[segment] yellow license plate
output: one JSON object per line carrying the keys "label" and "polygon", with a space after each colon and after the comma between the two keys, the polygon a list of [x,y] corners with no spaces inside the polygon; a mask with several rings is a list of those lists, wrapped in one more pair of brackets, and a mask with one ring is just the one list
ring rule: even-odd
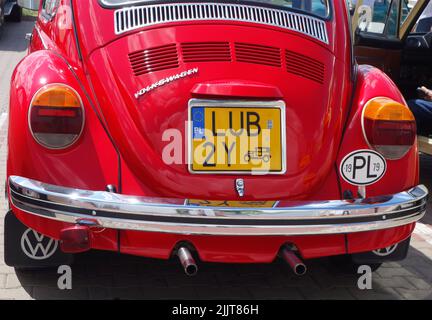
{"label": "yellow license plate", "polygon": [[249,106],[245,103],[241,105],[224,106],[195,103],[190,104],[190,129],[189,138],[190,154],[189,167],[191,172],[198,173],[235,173],[280,174],[285,172],[284,153],[285,144],[284,133],[284,105],[280,102],[265,102],[258,106],[256,105]]}

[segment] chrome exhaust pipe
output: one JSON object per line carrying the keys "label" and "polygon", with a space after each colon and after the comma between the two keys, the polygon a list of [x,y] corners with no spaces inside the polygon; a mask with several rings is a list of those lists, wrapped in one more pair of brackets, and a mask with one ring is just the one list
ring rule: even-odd
{"label": "chrome exhaust pipe", "polygon": [[282,257],[285,261],[292,269],[295,274],[299,276],[305,275],[307,271],[307,267],[306,266],[303,262],[293,251],[288,248],[283,248],[281,254],[282,252]]}
{"label": "chrome exhaust pipe", "polygon": [[186,274],[186,275],[190,276],[194,276],[198,273],[198,268],[196,263],[192,255],[188,249],[184,247],[180,247],[177,251],[177,255],[181,263]]}

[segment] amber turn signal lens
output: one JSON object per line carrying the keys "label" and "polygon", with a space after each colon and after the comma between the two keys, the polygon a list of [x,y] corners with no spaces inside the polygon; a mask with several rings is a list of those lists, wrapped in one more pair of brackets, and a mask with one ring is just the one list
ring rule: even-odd
{"label": "amber turn signal lens", "polygon": [[62,84],[54,84],[45,86],[38,91],[33,98],[30,108],[29,115],[29,126],[35,140],[40,144],[47,148],[54,149],[62,149],[71,146],[79,137],[82,131],[84,123],[84,111],[81,99],[77,92],[69,86]]}
{"label": "amber turn signal lens", "polygon": [[365,137],[369,145],[374,149],[382,154],[385,158],[393,160],[402,158],[409,150],[415,142],[416,132],[416,124],[414,116],[408,107],[389,98],[374,98],[366,104],[363,115],[363,128]]}
{"label": "amber turn signal lens", "polygon": [[32,105],[35,106],[45,107],[60,108],[81,108],[81,101],[79,96],[74,90],[69,87],[62,85],[54,85],[49,87],[38,92],[34,97]]}

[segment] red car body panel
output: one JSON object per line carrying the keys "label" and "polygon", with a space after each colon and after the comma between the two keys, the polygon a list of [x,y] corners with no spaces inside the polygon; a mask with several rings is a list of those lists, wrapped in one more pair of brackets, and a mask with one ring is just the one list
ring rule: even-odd
{"label": "red car body panel", "polygon": [[[389,78],[379,70],[369,66],[359,66],[357,89],[355,93],[353,107],[341,145],[339,156],[338,163],[342,160],[343,156],[351,152],[356,149],[368,149],[369,147],[364,138],[360,120],[363,108],[368,101],[374,97],[386,96],[401,103],[406,104],[405,100],[397,88]],[[382,194],[384,188],[389,195],[400,190],[404,190],[413,185],[418,184],[419,170],[417,141],[410,150],[402,159],[395,161],[387,161],[388,171],[395,172],[403,172],[403,174],[389,174],[384,176],[378,183],[368,186],[368,195],[374,196]],[[347,190],[356,191],[353,187],[342,179],[340,181],[342,190]]]}
{"label": "red car body panel", "polygon": [[[188,119],[187,107],[189,99],[194,97],[191,91],[196,83],[226,79],[235,79],[241,74],[243,82],[253,84],[261,82],[279,88],[287,105],[287,117],[293,120],[287,124],[287,139],[290,149],[287,160],[287,172],[284,176],[244,177],[250,191],[249,196],[251,200],[295,198],[305,199],[318,188],[330,172],[335,158],[344,116],[343,112],[335,112],[336,106],[343,105],[345,96],[334,96],[329,94],[334,90],[315,82],[293,75],[286,76],[286,82],[281,82],[280,78],[286,75],[284,68],[273,68],[266,66],[254,66],[256,72],[244,74],[251,65],[241,62],[208,62],[186,63],[179,70],[187,70],[194,67],[199,67],[199,76],[185,79],[167,87],[149,93],[138,101],[133,97],[136,91],[172,74],[172,69],[159,72],[156,79],[153,74],[136,77],[121,70],[130,70],[128,53],[150,47],[157,47],[173,43],[198,42],[215,42],[228,41],[226,34],[232,35],[231,43],[237,41],[248,42],[247,36],[252,34],[269,40],[261,44],[276,47],[280,42],[290,44],[287,49],[292,50],[298,44],[306,50],[301,53],[325,62],[325,83],[331,83],[331,87],[344,87],[343,63],[336,64],[335,60],[328,51],[309,41],[282,35],[276,38],[268,38],[273,34],[260,29],[223,26],[206,26],[202,34],[195,31],[196,26],[164,28],[166,38],[157,30],[145,32],[145,42],[140,40],[144,35],[134,34],[120,39],[99,50],[94,51],[89,58],[89,73],[98,95],[98,99],[113,137],[129,167],[141,181],[145,181],[160,195],[183,198],[225,199],[236,200],[238,196],[232,186],[232,176],[207,176],[205,183],[207,187],[202,189],[202,175],[190,175],[185,164],[166,165],[162,158],[163,150],[167,143],[162,138],[164,130],[173,128],[181,131],[183,139],[187,139],[185,123]],[[296,94],[297,87],[292,85],[295,81],[300,87],[308,87],[314,94]],[[250,89],[249,98],[258,99]],[[262,184],[268,185],[267,192],[261,189]],[[325,152],[330,156],[324,158],[319,156]],[[331,70],[338,70],[332,75]],[[277,98],[269,96],[265,99]],[[159,94],[163,90],[163,97]]]}
{"label": "red car body panel", "polygon": [[[279,200],[281,206],[302,200],[342,199],[344,190],[357,194],[357,188],[341,179],[338,168],[342,158],[354,150],[369,149],[362,131],[360,118],[365,103],[374,97],[385,96],[404,104],[403,97],[389,78],[380,71],[363,65],[354,73],[351,52],[350,34],[344,1],[333,1],[333,16],[326,22],[329,44],[295,32],[275,27],[243,22],[229,22],[223,21],[174,23],[143,28],[119,35],[114,33],[113,10],[104,8],[95,0],[89,1],[85,6],[79,1],[73,0],[74,11],[70,10],[70,0],[61,0],[59,10],[52,20],[48,21],[39,16],[27,57],[18,65],[12,78],[9,126],[8,176],[21,176],[51,184],[86,190],[105,190],[107,185],[114,185],[119,193],[130,195],[168,197],[181,199],[248,200]],[[233,187],[233,175],[196,175],[189,173],[186,164],[166,165],[162,159],[162,152],[167,143],[162,138],[165,128],[179,129],[184,140],[188,137],[185,128],[188,101],[193,98],[285,100],[287,108],[287,171],[284,175],[258,176],[242,175],[248,191],[241,199]],[[413,230],[414,223],[392,229],[348,234],[291,236],[223,236],[189,235],[109,229],[93,230],[92,248],[157,258],[168,259],[179,242],[191,242],[203,261],[248,263],[273,261],[284,243],[294,243],[304,259],[334,255],[370,251],[397,243],[409,237]],[[186,62],[181,57],[178,67],[135,76],[127,56],[135,51],[175,44],[180,52],[181,44],[191,42],[208,43],[212,42],[225,43],[233,50],[235,43],[247,43],[287,50],[322,63],[324,68],[322,83],[287,72],[286,60],[281,59],[280,67],[234,60],[221,62]],[[85,108],[86,126],[78,142],[65,150],[47,150],[35,142],[28,127],[28,110],[33,94],[46,83],[65,83],[74,88],[82,97]],[[388,162],[388,174],[367,189],[367,196],[393,194],[418,185],[418,160],[416,143],[402,159]],[[61,230],[70,224],[33,216],[12,205],[13,212],[26,225],[48,236],[59,239]],[[133,94],[159,80],[191,68],[199,68],[199,74],[156,89],[137,100]],[[76,39],[72,21],[73,11],[76,24]]]}

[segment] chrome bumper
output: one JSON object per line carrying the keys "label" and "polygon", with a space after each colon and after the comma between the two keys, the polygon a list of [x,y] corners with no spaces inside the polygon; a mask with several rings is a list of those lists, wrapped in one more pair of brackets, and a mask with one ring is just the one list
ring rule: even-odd
{"label": "chrome bumper", "polygon": [[268,208],[253,208],[204,207],[186,204],[185,200],[139,197],[104,192],[74,189],[51,185],[17,176],[11,176],[9,180],[10,200],[15,207],[30,214],[63,222],[117,229],[182,234],[217,235],[311,235],[348,233],[392,228],[416,222],[425,215],[428,190],[422,184],[407,191],[392,195],[354,200],[306,202],[296,202],[291,206]]}

